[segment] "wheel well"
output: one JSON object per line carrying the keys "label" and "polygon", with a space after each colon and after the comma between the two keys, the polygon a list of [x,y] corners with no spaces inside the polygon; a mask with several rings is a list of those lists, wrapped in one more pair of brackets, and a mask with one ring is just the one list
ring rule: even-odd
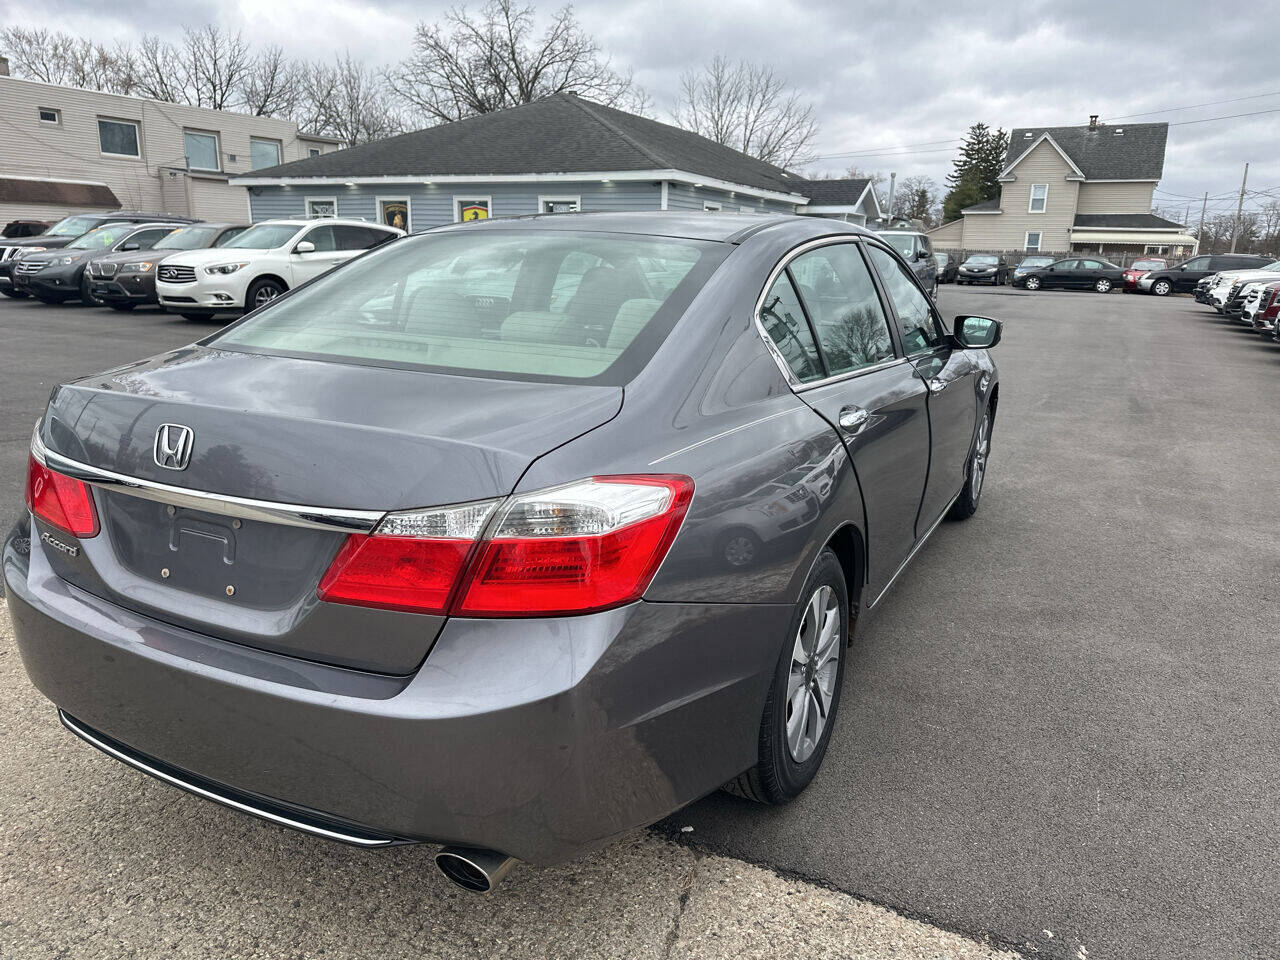
{"label": "wheel well", "polygon": [[289,285],[282,277],[272,274],[263,274],[254,278],[246,288],[251,287],[258,282],[262,280],[272,280],[279,284],[284,291],[289,290]]}
{"label": "wheel well", "polygon": [[843,570],[847,593],[850,603],[850,627],[851,639],[860,604],[860,600],[865,579],[865,548],[859,531],[852,524],[846,524],[832,536],[827,545],[835,554]]}

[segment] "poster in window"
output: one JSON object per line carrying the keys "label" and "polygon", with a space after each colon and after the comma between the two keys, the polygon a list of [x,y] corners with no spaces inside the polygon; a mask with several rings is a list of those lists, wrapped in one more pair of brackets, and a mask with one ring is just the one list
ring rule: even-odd
{"label": "poster in window", "polygon": [[468,221],[489,219],[489,200],[466,200],[460,202],[459,218],[463,221]]}
{"label": "poster in window", "polygon": [[394,227],[403,230],[408,230],[408,202],[403,200],[382,200],[380,206],[381,222],[385,225]]}

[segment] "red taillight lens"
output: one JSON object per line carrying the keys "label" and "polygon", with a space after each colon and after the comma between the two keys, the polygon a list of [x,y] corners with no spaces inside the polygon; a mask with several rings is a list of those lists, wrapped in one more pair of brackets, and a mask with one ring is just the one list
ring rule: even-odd
{"label": "red taillight lens", "polygon": [[26,503],[35,515],[47,522],[81,539],[91,538],[99,532],[98,520],[89,488],[82,482],[51,470],[36,460],[34,456],[29,456],[25,495]]}
{"label": "red taillight lens", "polygon": [[[693,483],[688,477],[666,475],[597,477],[554,489],[516,495],[504,501],[486,539],[476,541],[497,506],[496,501],[388,516],[373,534],[350,536],[317,589],[322,600],[421,612],[490,617],[505,617],[584,613],[629,603],[643,594],[674,539],[692,497]],[[448,537],[414,535],[447,532]]]}

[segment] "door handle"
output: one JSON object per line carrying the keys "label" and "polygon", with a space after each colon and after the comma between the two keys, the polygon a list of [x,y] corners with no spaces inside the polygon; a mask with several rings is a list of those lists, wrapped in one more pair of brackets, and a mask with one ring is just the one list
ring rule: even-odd
{"label": "door handle", "polygon": [[936,394],[940,393],[948,387],[953,381],[944,379],[937,377],[927,380],[927,386],[931,394]]}
{"label": "door handle", "polygon": [[839,427],[848,434],[855,435],[863,430],[871,418],[868,411],[858,406],[846,406],[840,410],[838,418]]}

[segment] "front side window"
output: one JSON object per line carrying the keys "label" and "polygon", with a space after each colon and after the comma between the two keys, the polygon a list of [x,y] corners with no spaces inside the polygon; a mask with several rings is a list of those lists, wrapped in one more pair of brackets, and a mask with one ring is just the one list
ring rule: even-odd
{"label": "front side window", "polygon": [[820,247],[798,257],[789,264],[789,269],[797,285],[818,340],[828,375],[843,374],[890,359],[894,354],[888,323],[868,268],[855,243],[842,243]]}
{"label": "front side window", "polygon": [[1025,239],[1024,250],[1034,252],[1039,251],[1041,244],[1042,233],[1038,231],[1027,231]]}
{"label": "front side window", "polygon": [[1209,269],[1209,257],[1198,257],[1187,261],[1184,265],[1185,268],[1191,270],[1205,270]]}
{"label": "front side window", "polygon": [[192,170],[220,171],[219,139],[216,134],[191,131],[184,131],[184,142],[188,167]]}
{"label": "front side window", "polygon": [[281,147],[279,141],[250,138],[250,153],[251,169],[256,170],[277,165],[281,163]]}
{"label": "front side window", "polygon": [[169,228],[156,228],[137,232],[128,238],[128,242],[137,245],[137,249],[142,250],[148,250],[153,248],[155,244],[171,232]]}
{"label": "front side window", "polygon": [[314,252],[332,252],[339,249],[337,241],[336,226],[326,225],[311,229],[298,242],[311,242],[314,246]]}
{"label": "front side window", "polygon": [[337,216],[336,205],[336,198],[306,198],[306,210],[308,218],[333,218]]}
{"label": "front side window", "polygon": [[945,334],[927,297],[915,282],[912,273],[887,251],[875,245],[868,245],[869,255],[886,288],[897,315],[904,348],[909,356],[932,351],[944,341]]}
{"label": "front side window", "polygon": [[1049,184],[1032,184],[1031,189],[1029,207],[1029,213],[1044,213],[1047,206],[1047,199]]}
{"label": "front side window", "polygon": [[98,123],[100,149],[103,154],[132,157],[140,157],[139,140],[139,126],[137,122],[99,118]]}
{"label": "front side window", "polygon": [[784,271],[777,278],[764,299],[759,316],[761,324],[799,382],[803,383],[821,379],[824,375],[814,338],[788,272]]}
{"label": "front side window", "polygon": [[459,229],[415,237],[378,247],[355,262],[319,279],[210,340],[220,348],[510,379],[623,385],[644,367],[731,246],[707,241],[526,230]]}

